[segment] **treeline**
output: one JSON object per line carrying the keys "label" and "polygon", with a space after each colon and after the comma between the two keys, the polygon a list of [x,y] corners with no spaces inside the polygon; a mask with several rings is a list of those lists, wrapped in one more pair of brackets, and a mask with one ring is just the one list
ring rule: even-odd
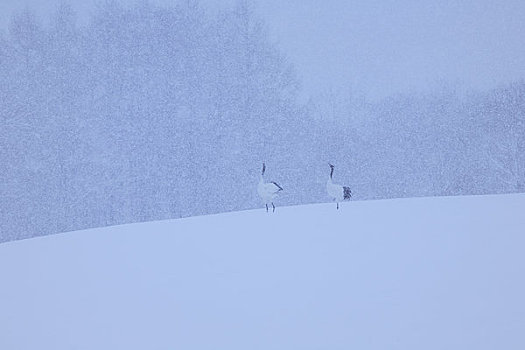
{"label": "treeline", "polygon": [[328,175],[328,160],[336,164],[336,178],[352,187],[357,199],[431,195],[514,192],[524,190],[524,83],[518,83],[486,93],[461,96],[449,90],[426,96],[398,96],[374,104],[347,94],[317,97],[304,106],[298,102],[299,80],[289,62],[269,39],[264,25],[245,2],[213,16],[193,1],[181,1],[169,9],[145,3],[133,7],[123,6],[114,0],[99,4],[86,25],[79,25],[71,8],[63,4],[45,26],[28,10],[13,16],[7,35],[0,36],[0,167],[0,241],[112,224],[172,218],[257,207],[259,203],[255,190],[262,161],[267,162],[269,176],[285,188],[279,204],[293,204],[325,201],[324,184]]}
{"label": "treeline", "polygon": [[197,2],[184,0],[169,9],[145,3],[126,8],[116,1],[101,2],[85,26],[78,25],[75,14],[67,5],[61,6],[45,27],[27,10],[13,16],[7,37],[2,38],[0,55],[1,131],[2,240],[118,223],[194,215],[253,207],[258,201],[252,196],[254,159],[277,159],[290,152],[288,145],[304,143],[303,115],[295,104],[298,82],[291,66],[269,40],[264,25],[254,16],[246,2],[213,16],[205,12]]}
{"label": "treeline", "polygon": [[[489,91],[463,94],[447,87],[429,94],[394,96],[372,104],[351,95],[328,94],[313,105],[314,114],[323,115],[323,120],[331,120],[332,128],[325,137],[326,142],[319,141],[319,149],[329,150],[329,159],[339,159],[339,163],[345,165],[345,175],[364,198],[460,195],[519,192],[525,192],[525,82],[521,81]],[[331,116],[333,110],[338,116]],[[337,129],[345,130],[338,133]]]}

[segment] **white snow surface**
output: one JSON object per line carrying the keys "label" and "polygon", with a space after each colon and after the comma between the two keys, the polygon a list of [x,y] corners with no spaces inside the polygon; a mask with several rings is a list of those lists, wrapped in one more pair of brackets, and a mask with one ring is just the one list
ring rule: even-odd
{"label": "white snow surface", "polygon": [[525,349],[525,194],[508,195],[424,198],[343,203],[337,212],[335,203],[277,208],[275,213],[266,213],[265,209],[93,229],[0,244],[0,350],[32,349],[127,349],[240,349],[440,349]]}

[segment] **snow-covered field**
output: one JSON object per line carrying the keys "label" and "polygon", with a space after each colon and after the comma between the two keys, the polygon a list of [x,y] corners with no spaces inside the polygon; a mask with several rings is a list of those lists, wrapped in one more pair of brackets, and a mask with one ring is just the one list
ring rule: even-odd
{"label": "snow-covered field", "polygon": [[427,198],[344,203],[338,212],[333,204],[277,208],[274,214],[259,210],[94,229],[0,244],[0,350],[32,349],[98,349],[208,349],[212,350],[281,349],[437,349],[525,349],[525,194],[491,196]]}

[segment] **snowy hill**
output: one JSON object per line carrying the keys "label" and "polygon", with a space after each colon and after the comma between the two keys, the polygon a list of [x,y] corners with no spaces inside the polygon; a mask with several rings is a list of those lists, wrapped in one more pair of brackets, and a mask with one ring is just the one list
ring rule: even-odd
{"label": "snowy hill", "polygon": [[274,214],[259,210],[94,229],[0,244],[0,349],[185,349],[405,349],[525,349],[525,194],[491,196],[427,198],[344,203],[338,212],[333,204],[277,208]]}

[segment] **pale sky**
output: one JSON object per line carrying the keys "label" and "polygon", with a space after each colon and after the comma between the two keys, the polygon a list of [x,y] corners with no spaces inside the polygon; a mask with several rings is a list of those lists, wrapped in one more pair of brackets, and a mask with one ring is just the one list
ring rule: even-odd
{"label": "pale sky", "polygon": [[[347,86],[361,91],[374,99],[400,92],[427,91],[443,84],[457,84],[463,88],[486,89],[525,77],[525,0],[498,1],[494,0],[433,1],[421,0],[376,0],[356,1],[334,0],[254,0],[256,10],[267,23],[273,40],[277,42],[296,67],[304,87],[304,95],[317,94],[329,88],[340,89]],[[4,30],[11,12],[26,6],[33,8],[41,15],[47,15],[60,0],[0,0],[0,23]],[[83,17],[88,13],[94,1],[69,0]],[[235,0],[201,0],[202,5],[216,9]],[[170,4],[170,0],[151,0],[155,3]]]}

